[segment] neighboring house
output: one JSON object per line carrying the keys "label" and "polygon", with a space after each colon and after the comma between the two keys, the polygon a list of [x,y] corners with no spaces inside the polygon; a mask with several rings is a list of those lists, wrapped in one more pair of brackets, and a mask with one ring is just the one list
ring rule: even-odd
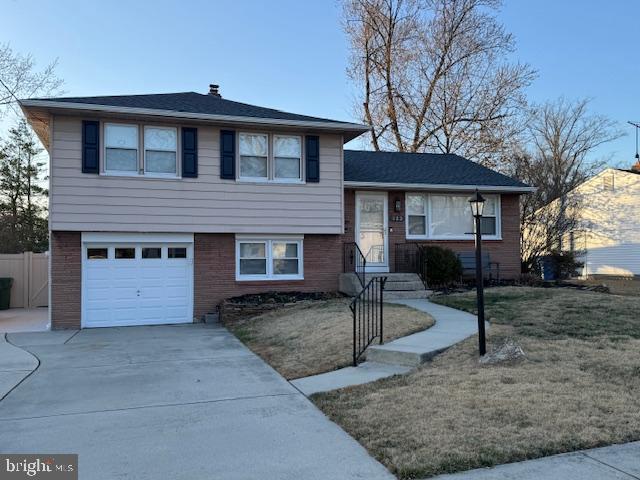
{"label": "neighboring house", "polygon": [[607,168],[579,186],[570,193],[570,203],[577,205],[577,224],[575,229],[564,236],[562,250],[575,250],[581,254],[579,260],[585,264],[579,273],[584,277],[597,276],[620,276],[625,277],[640,276],[640,216],[637,211],[640,200],[640,161],[630,170]]}
{"label": "neighboring house", "polygon": [[366,132],[367,126],[283,112],[222,99],[214,85],[209,94],[187,93],[100,97],[33,99],[21,101],[22,109],[50,154],[51,301],[50,312],[52,328],[68,328],[189,322],[213,310],[223,299],[243,294],[270,291],[336,291],[343,266],[343,245],[356,241],[367,256],[369,271],[393,272],[395,245],[407,242],[435,242],[458,251],[474,249],[468,196],[477,186],[487,198],[485,248],[501,266],[501,275],[507,278],[519,275],[519,195],[531,188],[455,155],[381,153],[342,150],[345,143]]}

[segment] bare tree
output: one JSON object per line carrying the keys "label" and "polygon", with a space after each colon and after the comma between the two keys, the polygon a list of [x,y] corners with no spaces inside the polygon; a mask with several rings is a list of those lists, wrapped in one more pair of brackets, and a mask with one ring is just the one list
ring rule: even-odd
{"label": "bare tree", "polygon": [[57,59],[40,71],[36,70],[35,62],[31,55],[22,55],[13,51],[9,44],[0,44],[0,116],[19,99],[40,95],[47,95],[61,88],[62,82],[55,74]]}
{"label": "bare tree", "polygon": [[517,116],[526,104],[523,90],[533,80],[534,72],[528,65],[507,63],[506,56],[514,49],[514,40],[497,21],[494,14],[500,4],[500,0],[344,0],[344,26],[351,42],[351,58],[348,73],[361,90],[358,108],[364,122],[371,126],[370,137],[374,150],[394,149],[399,151],[457,153],[486,164],[495,165],[496,159],[505,149],[505,145],[518,129]]}
{"label": "bare tree", "polygon": [[570,195],[573,190],[603,167],[604,161],[590,159],[590,155],[599,146],[622,136],[615,123],[603,116],[589,113],[589,99],[584,99],[572,102],[561,98],[555,101],[534,106],[529,113],[526,129],[529,151],[522,151],[511,158],[511,174],[529,184],[538,187],[536,192],[521,198],[522,258],[525,269],[530,268],[539,256],[554,249],[562,248],[562,240],[576,228],[581,202],[585,201],[579,195]]}

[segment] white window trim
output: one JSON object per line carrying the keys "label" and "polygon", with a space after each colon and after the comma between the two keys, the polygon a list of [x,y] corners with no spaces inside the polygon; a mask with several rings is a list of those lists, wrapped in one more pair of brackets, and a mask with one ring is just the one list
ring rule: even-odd
{"label": "white window trim", "polygon": [[[100,175],[106,176],[125,177],[166,179],[170,180],[182,178],[181,171],[181,136],[179,127],[170,127],[163,125],[159,125],[140,123],[133,123],[115,122],[102,122],[100,135],[101,149],[101,154],[100,165],[101,163]],[[108,170],[106,159],[106,129],[107,125],[132,126],[137,128],[137,136],[138,140],[137,149],[137,167],[136,172],[132,171]],[[146,150],[144,140],[144,132],[147,127],[151,128],[168,129],[176,130],[176,174],[170,174],[151,172],[146,172]]]}
{"label": "white window trim", "polygon": [[[306,155],[303,136],[299,135],[283,133],[272,133],[257,131],[238,131],[236,137],[236,182],[241,183],[259,183],[282,184],[306,184],[305,169],[305,161]],[[240,135],[267,135],[267,177],[247,177],[241,175]],[[300,177],[293,179],[283,178],[275,176],[275,158],[274,139],[277,137],[295,137],[300,138],[301,155],[300,158]]]}
{"label": "white window trim", "polygon": [[[302,183],[303,165],[303,140],[302,136],[296,135],[276,134],[272,134],[273,156],[273,181],[279,183]],[[299,162],[299,177],[295,178],[279,177],[276,176],[276,165],[275,144],[275,140],[278,138],[295,138],[299,139],[300,143],[300,157],[298,158]],[[282,157],[285,158],[295,158],[293,157]]]}
{"label": "white window trim", "polygon": [[[103,166],[104,175],[115,176],[140,176],[140,126],[137,124],[114,122],[104,122],[102,129],[103,146],[102,150]],[[137,144],[136,149],[136,171],[108,170],[107,167],[106,153],[108,148],[117,148],[115,147],[108,147],[107,142],[107,137],[106,132],[109,125],[131,127],[135,127],[136,129]]]}
{"label": "white window trim", "polygon": [[[171,127],[147,124],[144,124],[142,131],[142,147],[144,176],[149,177],[172,178],[180,178],[180,171],[179,150],[180,148],[178,131],[178,127]],[[147,156],[146,158],[147,149],[145,140],[146,138],[146,130],[150,128],[162,130],[170,130],[174,132],[176,137],[176,150],[175,148],[176,162],[175,166],[176,170],[175,173],[171,173],[151,172],[147,171]],[[174,150],[155,150],[158,151],[174,152]]]}
{"label": "white window trim", "polygon": [[[420,192],[405,192],[405,236],[407,240],[474,240],[475,236],[472,232],[465,235],[446,236],[440,235],[433,235],[431,230],[432,208],[432,204],[431,199],[432,195],[445,196],[448,194],[439,193],[435,194]],[[407,197],[411,195],[421,195],[425,197],[426,201],[426,222],[425,235],[415,235],[409,234],[409,217],[407,205]],[[496,198],[496,210],[495,214],[496,222],[496,235],[483,235],[482,240],[502,240],[501,215],[501,194],[490,194]],[[460,194],[449,194],[453,196],[460,196]],[[469,216],[471,216],[471,212],[469,207]]]}
{"label": "white window trim", "polygon": [[[257,237],[249,236],[236,236],[235,258],[236,268],[236,281],[273,281],[304,280],[304,256],[303,237],[297,236],[270,236],[266,237],[262,236]],[[240,275],[240,243],[265,243],[266,265],[266,274],[262,275]],[[298,246],[298,274],[294,275],[278,275],[273,273],[273,258],[272,243],[280,243],[284,242],[291,243],[296,243]]]}
{"label": "white window trim", "polygon": [[[238,180],[256,183],[265,183],[270,181],[270,169],[271,161],[270,163],[271,142],[270,135],[266,132],[253,132],[239,131],[237,137],[237,162]],[[267,140],[266,170],[268,174],[264,177],[256,177],[242,176],[241,162],[240,141],[240,137],[244,135],[265,136]]]}

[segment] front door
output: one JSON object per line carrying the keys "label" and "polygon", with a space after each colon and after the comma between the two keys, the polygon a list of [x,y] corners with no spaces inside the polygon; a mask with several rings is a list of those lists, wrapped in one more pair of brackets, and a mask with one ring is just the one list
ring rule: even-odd
{"label": "front door", "polygon": [[366,259],[366,272],[388,272],[388,228],[387,224],[388,218],[388,213],[387,209],[388,203],[386,193],[371,192],[356,192],[356,241],[359,247]]}

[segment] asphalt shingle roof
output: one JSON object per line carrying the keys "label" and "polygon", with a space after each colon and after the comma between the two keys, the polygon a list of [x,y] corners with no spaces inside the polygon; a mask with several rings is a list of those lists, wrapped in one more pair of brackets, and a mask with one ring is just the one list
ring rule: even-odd
{"label": "asphalt shingle roof", "polygon": [[457,155],[448,154],[413,153],[364,151],[356,150],[344,150],[344,178],[346,182],[396,183],[405,184],[459,185],[509,187],[524,188],[528,186],[512,178],[494,171]]}
{"label": "asphalt shingle roof", "polygon": [[285,112],[279,110],[246,104],[229,100],[212,95],[193,92],[134,95],[84,97],[41,98],[31,100],[51,101],[67,103],[75,103],[106,106],[150,109],[199,114],[222,115],[256,118],[273,119],[289,121],[309,121],[316,122],[349,123],[340,121]]}

